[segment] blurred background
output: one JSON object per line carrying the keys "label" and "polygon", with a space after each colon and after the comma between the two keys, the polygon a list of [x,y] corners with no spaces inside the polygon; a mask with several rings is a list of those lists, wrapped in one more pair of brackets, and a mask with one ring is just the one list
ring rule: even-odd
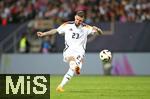
{"label": "blurred background", "polygon": [[51,29],[56,28],[60,25],[65,22],[74,20],[75,11],[84,10],[86,14],[86,18],[85,23],[99,27],[103,30],[106,35],[98,36],[89,36],[88,39],[85,61],[81,73],[87,75],[105,75],[105,70],[103,64],[99,58],[99,52],[104,49],[108,49],[112,52],[113,56],[110,73],[110,75],[150,75],[150,0],[0,0],[0,73],[45,73],[57,75],[65,73],[69,67],[63,62],[63,58],[62,54],[64,46],[64,37],[58,34],[42,38],[38,38],[36,35],[36,31],[46,31]]}

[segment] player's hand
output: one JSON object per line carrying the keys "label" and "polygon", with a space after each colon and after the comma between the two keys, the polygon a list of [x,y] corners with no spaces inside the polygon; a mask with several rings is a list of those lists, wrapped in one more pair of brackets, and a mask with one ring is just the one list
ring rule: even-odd
{"label": "player's hand", "polygon": [[45,33],[41,32],[37,32],[37,36],[40,37],[46,36],[45,35]]}

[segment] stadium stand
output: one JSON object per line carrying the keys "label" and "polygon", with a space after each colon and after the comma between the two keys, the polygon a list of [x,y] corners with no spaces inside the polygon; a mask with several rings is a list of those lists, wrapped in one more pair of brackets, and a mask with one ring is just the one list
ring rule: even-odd
{"label": "stadium stand", "polygon": [[[2,41],[3,43],[4,39],[7,39],[7,36],[11,35],[13,31],[13,30],[16,30],[18,27],[25,23],[26,21],[27,23],[30,22],[31,23],[31,21],[38,20],[38,21],[41,20],[44,21],[44,20],[50,20],[50,21],[46,21],[50,23],[50,25],[48,23],[45,23],[46,25],[44,25],[46,28],[44,29],[42,28],[42,29],[39,28],[33,28],[33,24],[32,25],[31,24],[29,25],[29,24],[25,26],[24,27],[24,28],[17,31],[16,33],[14,33],[17,37],[14,38],[17,38],[17,41],[19,41],[20,38],[20,34],[25,32],[28,33],[28,38],[30,42],[34,44],[31,44],[31,45],[34,45],[35,44],[35,46],[33,47],[33,49],[36,49],[37,52],[39,52],[40,47],[39,47],[41,45],[42,39],[40,39],[37,41],[37,37],[35,36],[36,31],[41,30],[44,31],[51,28],[58,27],[62,23],[73,19],[73,16],[77,10],[84,10],[86,12],[86,20],[85,21],[87,24],[95,24],[102,27],[102,29],[104,29],[107,28],[107,26],[109,26],[109,24],[112,21],[113,18],[115,21],[114,22],[119,25],[115,25],[115,26],[120,26],[120,24],[126,23],[125,27],[127,27],[128,26],[128,24],[133,23],[133,24],[143,24],[143,25],[140,25],[141,27],[141,32],[140,31],[137,31],[141,33],[141,36],[145,30],[142,29],[142,26],[144,26],[145,24],[147,24],[147,28],[149,28],[149,20],[150,20],[150,3],[149,0],[0,0],[0,22],[1,22],[0,31],[1,34],[4,34],[0,36],[0,42],[2,44]],[[62,39],[59,37],[57,35],[56,37],[51,37],[53,38],[51,42],[53,42],[53,43],[52,45],[54,50],[51,51],[57,52],[56,51],[62,51],[63,48],[63,45],[59,46],[58,42],[61,41]],[[113,51],[142,51],[142,49],[139,48],[134,48],[130,46],[124,46],[127,47],[126,50],[119,49],[119,47],[112,48]],[[109,44],[101,44],[101,47],[98,48],[108,47],[108,46],[113,46]],[[10,44],[10,42],[6,44],[5,45],[9,46],[9,48],[11,48],[11,52],[16,52],[16,51],[12,50],[13,47],[11,47],[8,45],[7,44]],[[98,51],[96,49],[94,50],[91,48],[88,47],[87,51]],[[115,32],[118,32],[119,31],[118,28],[121,28],[123,26],[115,28],[116,30]],[[14,39],[13,39],[14,37],[12,36],[11,40],[8,41],[14,41]],[[18,46],[18,42],[16,42],[16,46]],[[149,30],[146,30],[146,33],[148,33]],[[2,45],[0,45],[2,50],[3,49]],[[15,46],[15,45],[11,44],[11,46]],[[149,47],[145,47],[148,48],[147,51],[149,50]],[[132,35],[131,34],[129,34],[130,32],[126,34]],[[135,42],[140,42],[135,40]],[[147,40],[142,42],[147,42]],[[120,40],[123,39],[120,37]],[[121,44],[118,44],[118,46],[121,45]],[[136,49],[140,49],[140,50],[136,50]],[[126,39],[127,41],[129,38]],[[38,25],[40,24],[40,21]],[[145,35],[148,35],[148,34],[145,34]],[[143,38],[146,38],[143,36]],[[56,38],[56,41],[55,41],[55,38]],[[111,39],[111,41],[114,41]],[[103,38],[101,42],[103,41]],[[142,43],[141,43],[141,46],[142,46]],[[145,44],[145,46],[148,46]],[[100,23],[102,23],[101,25]],[[106,26],[105,24],[107,24]],[[121,34],[123,34],[122,32]],[[115,35],[113,35],[114,37]],[[108,38],[107,36],[106,38]],[[95,40],[94,42],[96,42]],[[105,43],[107,43],[106,41]],[[126,43],[125,45],[127,45]],[[37,46],[37,48],[35,48]],[[30,26],[30,29],[29,26]],[[128,28],[126,29],[127,30]],[[125,31],[128,32],[128,31]],[[119,34],[120,34],[120,31]],[[115,33],[118,34],[118,33]],[[124,41],[121,41],[124,42]],[[89,43],[90,46],[90,43]],[[105,46],[102,46],[105,45]],[[13,48],[16,49],[16,48]],[[114,44],[112,43],[114,45]]]}

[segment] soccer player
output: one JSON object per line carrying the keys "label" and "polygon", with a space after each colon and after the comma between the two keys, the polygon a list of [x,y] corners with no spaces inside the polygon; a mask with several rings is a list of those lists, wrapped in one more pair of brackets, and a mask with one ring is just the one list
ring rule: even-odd
{"label": "soccer player", "polygon": [[51,29],[50,31],[44,32],[37,32],[37,35],[40,37],[51,35],[56,34],[54,33],[65,34],[65,47],[63,53],[65,63],[66,61],[69,65],[69,69],[68,71],[64,76],[62,82],[60,83],[56,89],[56,91],[61,92],[65,91],[64,90],[63,88],[66,83],[73,77],[73,76],[75,72],[78,76],[80,73],[80,69],[81,71],[84,56],[86,47],[87,40],[87,36],[90,34],[99,34],[99,35],[103,34],[102,30],[99,28],[95,26],[91,26],[84,23],[83,23],[85,16],[83,11],[78,11],[75,16],[75,20],[73,21],[66,22],[58,27],[57,29]]}

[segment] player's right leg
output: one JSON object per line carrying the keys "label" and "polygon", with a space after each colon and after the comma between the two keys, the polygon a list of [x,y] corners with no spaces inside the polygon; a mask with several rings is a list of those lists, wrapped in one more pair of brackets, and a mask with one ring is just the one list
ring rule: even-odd
{"label": "player's right leg", "polygon": [[56,88],[57,93],[58,92],[64,92],[63,86],[62,88],[60,85]]}
{"label": "player's right leg", "polygon": [[68,71],[64,76],[63,79],[56,89],[57,92],[64,92],[64,89],[63,88],[66,83],[73,77],[74,73],[74,72],[70,67]]}
{"label": "player's right leg", "polygon": [[70,56],[71,57],[67,57],[66,56],[65,61],[68,62],[70,67],[68,71],[65,75],[62,81],[56,89],[57,92],[64,92],[64,89],[63,88],[66,83],[73,77],[75,71],[77,75],[78,74],[79,75],[80,74],[80,70],[82,66],[82,63],[80,59],[78,58],[80,57],[76,57]]}
{"label": "player's right leg", "polygon": [[64,92],[64,89],[63,88],[66,83],[72,78],[74,74],[74,70],[72,68],[75,64],[75,62],[73,62],[74,58],[73,57],[67,58],[65,59],[69,59],[73,61],[69,62],[68,60],[64,60],[69,63],[70,67],[68,71],[64,76],[63,79],[56,89],[57,92]]}

